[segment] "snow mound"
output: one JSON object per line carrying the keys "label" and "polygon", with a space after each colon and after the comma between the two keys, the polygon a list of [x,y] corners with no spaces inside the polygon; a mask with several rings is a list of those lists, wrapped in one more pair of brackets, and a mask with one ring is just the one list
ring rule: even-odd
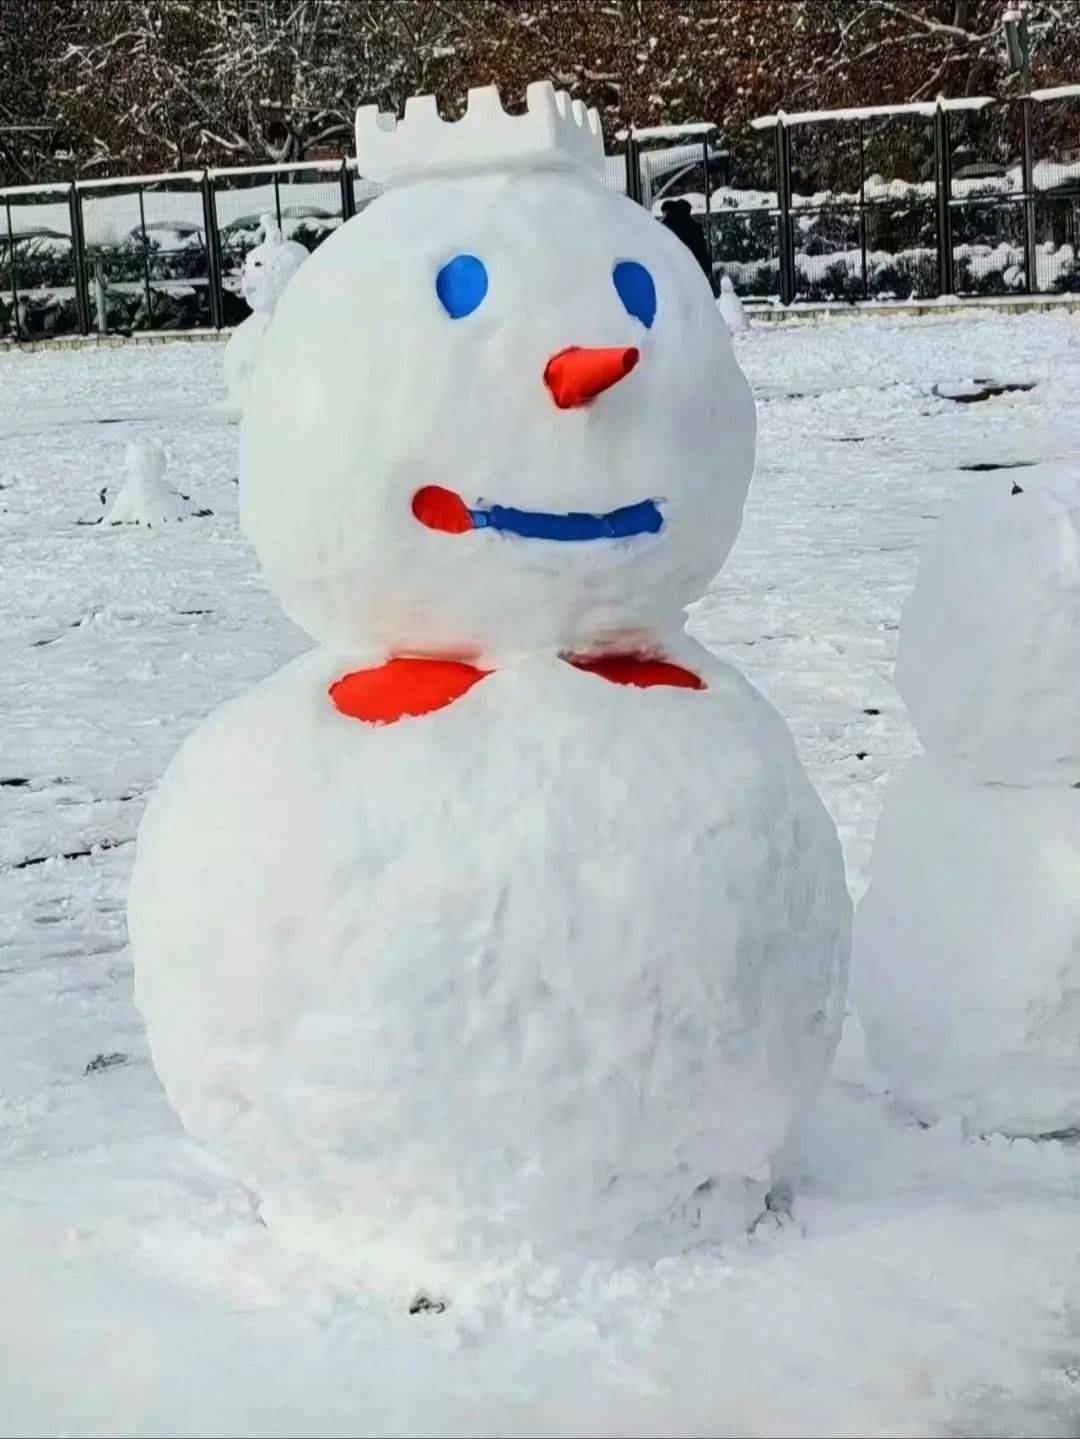
{"label": "snow mound", "polygon": [[166,457],[162,447],[155,441],[131,441],[124,452],[128,478],[108,507],[102,522],[111,525],[129,524],[153,527],[209,513],[193,504],[188,497],[175,490],[165,481]]}
{"label": "snow mound", "polygon": [[749,328],[749,321],[729,276],[725,275],[721,280],[719,303],[719,310],[732,334]]}

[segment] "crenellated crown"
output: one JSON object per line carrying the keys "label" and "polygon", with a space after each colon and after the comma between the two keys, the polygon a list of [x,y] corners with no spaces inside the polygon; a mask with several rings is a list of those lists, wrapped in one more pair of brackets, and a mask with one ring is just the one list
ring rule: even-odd
{"label": "crenellated crown", "polygon": [[583,168],[600,176],[604,170],[604,146],[598,113],[562,91],[556,92],[550,81],[536,81],[526,88],[527,112],[522,115],[508,115],[503,108],[496,85],[469,89],[466,112],[459,121],[446,121],[439,115],[434,95],[413,96],[406,103],[403,119],[374,105],[359,107],[355,118],[358,172],[366,177],[391,185],[434,175],[522,166]]}

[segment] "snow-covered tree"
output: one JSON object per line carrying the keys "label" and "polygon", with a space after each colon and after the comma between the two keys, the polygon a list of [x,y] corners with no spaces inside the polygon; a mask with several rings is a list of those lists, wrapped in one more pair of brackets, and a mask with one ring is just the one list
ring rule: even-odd
{"label": "snow-covered tree", "polygon": [[[1007,69],[1001,23],[1005,0],[546,0],[92,0],[0,0],[0,181],[290,160],[348,151],[355,106],[369,101],[399,108],[409,94],[435,90],[448,116],[460,112],[468,86],[497,82],[509,104],[520,103],[527,82],[546,75],[600,110],[609,139],[624,126],[711,118],[732,133],[757,113],[972,93],[1014,94],[1020,82]],[[1080,0],[1031,0],[1027,7],[1035,82],[1048,84],[1080,78]]]}
{"label": "snow-covered tree", "polygon": [[58,50],[63,48],[65,32],[74,24],[75,14],[68,0],[40,0],[37,4],[0,2],[0,184],[28,182],[55,174],[55,156],[64,149],[64,125],[52,96]]}

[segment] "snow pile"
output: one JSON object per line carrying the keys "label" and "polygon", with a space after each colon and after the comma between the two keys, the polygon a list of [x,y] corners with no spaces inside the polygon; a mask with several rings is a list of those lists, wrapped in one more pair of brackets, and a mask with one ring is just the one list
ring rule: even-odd
{"label": "snow pile", "polygon": [[251,377],[273,313],[288,284],[310,253],[299,242],[283,239],[276,221],[268,214],[261,219],[263,241],[249,251],[245,259],[241,291],[253,313],[235,329],[227,345],[223,359],[226,383],[232,404],[241,410],[251,382]]}
{"label": "snow pile", "polygon": [[749,328],[749,321],[729,276],[723,275],[720,285],[719,310],[732,334]]}
{"label": "snow pile", "polygon": [[1080,482],[1075,472],[1050,467],[1022,471],[1023,487],[1007,478],[980,483],[939,527],[903,614],[896,678],[926,749],[889,793],[875,843],[871,887],[858,912],[859,1005],[870,1056],[894,1090],[925,1119],[957,1113],[978,1130],[1035,1135],[1080,1129],[1080,1055],[1075,1044],[1080,1014],[1080,804]]}
{"label": "snow pile", "polygon": [[129,524],[153,527],[207,513],[192,504],[189,498],[174,489],[165,481],[166,455],[158,441],[134,440],[126,446],[124,463],[129,477],[109,505],[102,522],[111,525]]}
{"label": "snow pile", "polygon": [[[452,1293],[531,1254],[648,1259],[747,1230],[761,1211],[773,1162],[828,1071],[843,1013],[851,911],[835,828],[802,769],[785,723],[745,681],[683,634],[683,611],[726,557],[738,530],[754,459],[755,406],[704,278],[683,244],[575,168],[472,172],[392,188],[328,241],[287,287],[254,375],[242,422],[241,516],[269,582],[322,647],[218,712],[185,743],[145,815],[128,910],[138,984],[156,1069],[185,1124],[254,1182],[270,1227],[392,1293]],[[329,692],[344,678],[381,681],[399,657],[472,669],[467,695],[390,719],[339,711]],[[648,656],[682,681],[614,683],[581,663],[636,665]],[[577,393],[552,383],[552,370],[589,379]]]}

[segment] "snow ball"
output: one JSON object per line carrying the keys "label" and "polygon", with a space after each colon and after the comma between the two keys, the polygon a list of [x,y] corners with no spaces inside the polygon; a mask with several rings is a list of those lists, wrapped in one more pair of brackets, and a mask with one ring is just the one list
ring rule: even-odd
{"label": "snow ball", "polygon": [[958,1116],[977,1131],[1036,1136],[1080,1127],[1080,1057],[1076,1045],[1080,989],[1080,795],[1068,785],[1029,787],[976,783],[949,761],[926,754],[915,761],[889,792],[876,833],[870,887],[856,916],[853,994],[870,1061],[892,1091],[924,1121]]}
{"label": "snow ball", "polygon": [[895,679],[926,749],[965,764],[978,778],[1013,783],[1080,779],[1080,537],[1080,472],[1061,466],[1040,466],[1022,469],[1018,484],[1009,473],[976,479],[961,501],[941,520],[924,553],[915,587],[902,612]]}

